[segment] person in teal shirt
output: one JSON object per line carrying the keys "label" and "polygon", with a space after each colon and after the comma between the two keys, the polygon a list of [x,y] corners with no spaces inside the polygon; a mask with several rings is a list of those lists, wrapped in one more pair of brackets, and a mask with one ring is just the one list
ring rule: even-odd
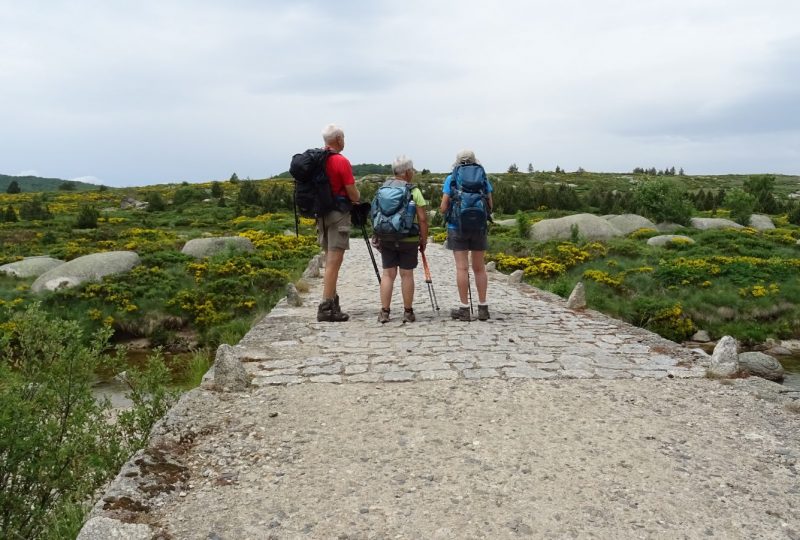
{"label": "person in teal shirt", "polygon": [[[460,302],[460,306],[452,310],[450,314],[453,319],[464,321],[471,320],[470,307],[468,300],[469,274],[469,263],[471,254],[472,266],[475,277],[475,283],[478,294],[478,320],[484,321],[490,318],[487,300],[488,277],[485,265],[485,252],[488,246],[488,226],[478,231],[465,232],[460,230],[457,221],[451,217],[448,221],[447,242],[445,247],[453,251],[456,267],[456,279]],[[453,175],[449,174],[445,180],[443,187],[443,193],[440,209],[441,214],[447,216],[452,200],[452,189]],[[462,150],[457,155],[453,168],[463,165],[476,165],[480,167],[480,163],[472,150]],[[492,185],[486,177],[484,190],[489,214],[492,210]]]}

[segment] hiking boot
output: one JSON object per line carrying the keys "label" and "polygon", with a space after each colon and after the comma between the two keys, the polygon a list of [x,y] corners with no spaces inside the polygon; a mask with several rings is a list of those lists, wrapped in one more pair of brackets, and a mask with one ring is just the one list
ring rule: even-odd
{"label": "hiking boot", "polygon": [[[333,305],[333,309],[336,314],[341,320],[345,321],[349,319],[349,314],[343,313],[341,310],[339,302],[339,296],[338,294],[334,296]],[[341,317],[345,317],[342,320]]]}
{"label": "hiking boot", "polygon": [[343,312],[335,305],[334,300],[328,299],[320,303],[318,307],[317,318],[317,322],[343,322],[349,320],[349,315]]}
{"label": "hiking boot", "polygon": [[409,322],[415,322],[416,318],[412,308],[405,308],[404,310],[403,319],[403,323]]}
{"label": "hiking boot", "polygon": [[489,305],[478,305],[478,313],[477,318],[481,321],[485,321],[489,319],[490,317],[488,306]]}
{"label": "hiking boot", "polygon": [[464,321],[470,321],[471,319],[470,315],[470,311],[468,307],[460,307],[451,309],[450,314],[451,318],[455,320]]}
{"label": "hiking boot", "polygon": [[390,308],[381,308],[381,309],[378,316],[378,322],[384,324],[390,321]]}

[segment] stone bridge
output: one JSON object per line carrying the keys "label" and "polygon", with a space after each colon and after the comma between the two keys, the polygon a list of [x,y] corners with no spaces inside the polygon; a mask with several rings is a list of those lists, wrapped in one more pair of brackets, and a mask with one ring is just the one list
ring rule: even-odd
{"label": "stone bridge", "polygon": [[313,278],[302,307],[290,307],[284,299],[231,350],[244,365],[252,381],[247,391],[221,392],[210,373],[202,387],[187,393],[154,430],[150,446],[131,459],[97,504],[79,538],[250,539],[291,538],[800,538],[800,478],[796,467],[800,444],[800,418],[796,404],[787,400],[781,386],[756,379],[720,381],[705,378],[708,357],[591,310],[573,311],[560,298],[491,272],[489,285],[490,321],[456,322],[447,316],[457,297],[451,254],[436,244],[427,250],[440,312],[433,310],[421,269],[417,271],[416,323],[403,324],[398,278],[390,323],[378,324],[378,286],[364,241],[355,237],[342,269],[339,288],[343,309],[351,314],[347,323],[317,323],[315,317],[322,281]]}

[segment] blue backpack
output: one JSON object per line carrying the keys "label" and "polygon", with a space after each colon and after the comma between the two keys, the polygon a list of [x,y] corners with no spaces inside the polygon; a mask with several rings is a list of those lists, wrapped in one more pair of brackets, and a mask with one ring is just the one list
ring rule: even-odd
{"label": "blue backpack", "polygon": [[413,185],[406,182],[394,180],[387,180],[377,191],[371,206],[371,216],[373,232],[380,238],[397,240],[419,234],[419,227],[414,221],[416,211],[412,195]]}
{"label": "blue backpack", "polygon": [[447,214],[447,221],[455,225],[462,232],[486,232],[487,224],[489,218],[488,195],[488,181],[483,167],[479,164],[460,164],[453,169],[450,187],[451,204]]}

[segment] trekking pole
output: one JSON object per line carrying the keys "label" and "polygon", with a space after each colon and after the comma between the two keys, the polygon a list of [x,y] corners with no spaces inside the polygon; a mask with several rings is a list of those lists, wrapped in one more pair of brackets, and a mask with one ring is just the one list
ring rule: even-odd
{"label": "trekking pole", "polygon": [[293,199],[294,216],[295,220],[295,226],[296,238],[299,237],[299,220],[297,211],[296,196]]}
{"label": "trekking pole", "polygon": [[362,221],[361,227],[364,238],[368,249],[377,280],[380,286],[381,278],[373,251],[372,246],[369,240],[366,229],[365,225]]}
{"label": "trekking pole", "polygon": [[470,319],[473,314],[474,310],[473,309],[473,302],[471,292],[471,285],[469,269],[467,269],[468,292],[468,293],[470,308]]}
{"label": "trekking pole", "polygon": [[360,226],[365,242],[367,246],[374,270],[379,284],[381,283],[381,278],[368,235],[366,229],[366,224],[367,216],[370,207],[369,203],[360,203],[354,205],[351,211],[351,218],[353,223]]}
{"label": "trekking pole", "polygon": [[427,284],[429,295],[431,302],[432,308],[438,315],[439,309],[438,302],[436,299],[435,291],[433,287],[432,280],[429,267],[426,256],[424,251],[421,252],[426,284]]}

